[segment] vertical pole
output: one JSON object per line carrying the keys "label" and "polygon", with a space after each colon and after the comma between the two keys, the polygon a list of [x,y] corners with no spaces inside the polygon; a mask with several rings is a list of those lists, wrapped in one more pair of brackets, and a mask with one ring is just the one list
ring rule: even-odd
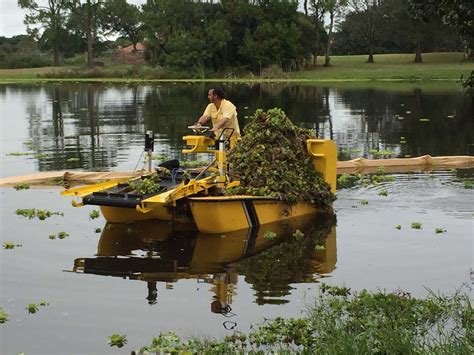
{"label": "vertical pole", "polygon": [[144,148],[145,154],[145,159],[147,167],[147,172],[151,173],[152,171],[152,153],[154,149],[154,136],[153,131],[150,130],[146,132],[145,137],[145,150]]}

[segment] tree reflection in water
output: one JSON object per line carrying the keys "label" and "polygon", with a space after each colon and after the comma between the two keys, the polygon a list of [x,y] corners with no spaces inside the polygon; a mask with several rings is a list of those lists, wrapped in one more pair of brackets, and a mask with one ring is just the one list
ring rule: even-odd
{"label": "tree reflection in water", "polygon": [[[291,293],[293,283],[312,283],[335,268],[336,261],[335,216],[318,214],[265,225],[251,229],[232,232],[222,235],[203,234],[195,231],[188,225],[172,225],[168,223],[150,221],[131,224],[108,224],[104,227],[98,245],[97,256],[92,258],[79,258],[74,261],[73,272],[120,277],[131,280],[140,280],[146,282],[148,290],[146,299],[151,306],[159,301],[157,283],[165,283],[167,288],[172,288],[174,283],[187,279],[194,279],[198,282],[212,285],[210,290],[213,294],[211,302],[211,312],[229,316],[233,315],[231,305],[236,292],[239,274],[255,289],[255,302],[259,304],[282,304],[287,302],[283,297]],[[265,239],[265,233],[270,230],[278,236],[271,240]]]}

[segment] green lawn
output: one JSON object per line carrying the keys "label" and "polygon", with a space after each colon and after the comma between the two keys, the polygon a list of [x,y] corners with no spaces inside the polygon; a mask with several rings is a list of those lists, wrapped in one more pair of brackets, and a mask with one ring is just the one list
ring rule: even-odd
{"label": "green lawn", "polygon": [[[178,78],[166,69],[156,69],[145,66],[137,67],[123,65],[111,66],[91,70],[74,67],[13,69],[0,69],[0,83],[10,83],[56,81],[122,82],[157,81],[205,81],[234,82],[344,82],[417,81],[429,82],[441,80],[457,81],[461,75],[467,76],[474,68],[474,62],[465,60],[463,53],[424,53],[423,58],[423,63],[413,63],[414,54],[397,54],[375,55],[375,63],[366,63],[367,55],[341,56],[333,56],[329,67],[322,66],[323,57],[319,57],[317,68],[309,70],[295,72],[275,73],[269,80],[247,75],[229,79],[229,75],[221,74],[213,75],[204,79],[196,79],[191,75]],[[43,77],[50,73],[56,73],[57,78],[49,78]],[[68,72],[61,76],[60,72]]]}
{"label": "green lawn", "polygon": [[[464,60],[463,53],[427,53],[422,55],[423,63],[413,63],[414,54],[397,54],[375,55],[374,59],[375,63],[367,63],[367,55],[343,56],[339,56],[331,57],[330,67],[318,67],[317,69],[294,73],[292,77],[300,79],[317,80],[352,80],[356,81],[365,80],[389,80],[393,81],[402,80],[455,80],[459,79],[461,75],[467,76],[474,68],[474,62]],[[322,62],[324,58],[318,58]]]}

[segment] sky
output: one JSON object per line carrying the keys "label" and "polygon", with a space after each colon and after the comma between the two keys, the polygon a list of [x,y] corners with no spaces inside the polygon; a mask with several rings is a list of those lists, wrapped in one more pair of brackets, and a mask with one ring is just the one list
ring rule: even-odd
{"label": "sky", "polygon": [[[27,11],[20,9],[17,4],[17,0],[0,0],[0,36],[9,37],[21,34],[26,34],[26,27],[23,23],[24,17]],[[138,5],[144,4],[146,0],[128,0],[127,2]],[[48,1],[42,0],[38,0],[39,3],[45,3]]]}

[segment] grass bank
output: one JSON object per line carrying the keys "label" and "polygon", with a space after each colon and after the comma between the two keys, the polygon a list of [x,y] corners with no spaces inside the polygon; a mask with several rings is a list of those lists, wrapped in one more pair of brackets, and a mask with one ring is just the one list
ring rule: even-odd
{"label": "grass bank", "polygon": [[323,285],[321,285],[321,293],[306,317],[294,319],[275,319],[253,328],[247,334],[236,332],[222,340],[204,339],[196,338],[182,341],[174,332],[161,333],[153,339],[150,345],[140,349],[137,353],[144,354],[166,353],[215,354],[243,354],[247,353],[260,354],[270,353],[291,354],[295,353],[310,354],[472,354],[474,350],[474,314],[471,302],[467,294],[458,294],[451,297],[439,296],[432,294],[426,299],[417,299],[404,292],[391,293],[362,291],[354,294],[350,289]]}
{"label": "grass bank", "polygon": [[175,71],[164,68],[152,68],[148,66],[114,65],[91,69],[80,67],[74,67],[14,69],[0,69],[0,83],[24,83],[57,81],[94,82],[122,82],[120,83],[167,81],[204,82],[293,82],[297,83],[338,82],[382,82],[386,81],[399,82],[407,82],[454,81],[459,80],[461,75],[467,76],[474,68],[474,61],[465,61],[462,53],[424,53],[423,57],[424,63],[413,63],[414,54],[397,54],[375,55],[375,63],[366,63],[367,55],[345,56],[335,56],[331,58],[331,66],[325,67],[320,64],[315,68],[296,72],[284,72],[280,70],[271,68],[265,71],[263,76],[256,76],[240,69],[230,69],[217,73],[206,73]]}

